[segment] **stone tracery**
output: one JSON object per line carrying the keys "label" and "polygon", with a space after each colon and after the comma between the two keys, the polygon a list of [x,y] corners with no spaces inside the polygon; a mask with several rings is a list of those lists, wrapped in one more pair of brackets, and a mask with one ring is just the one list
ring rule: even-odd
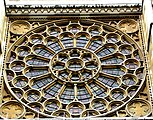
{"label": "stone tracery", "polygon": [[[14,95],[16,99],[17,99],[28,107],[45,116],[81,117],[96,116],[103,116],[117,110],[135,96],[141,87],[144,81],[145,72],[144,71],[143,55],[138,45],[128,36],[119,30],[104,23],[100,22],[87,20],[73,21],[66,20],[64,21],[51,22],[36,28],[24,35],[13,44],[7,55],[6,68],[7,68],[6,73],[7,79],[5,78],[6,83],[10,90]],[[15,93],[15,90],[22,91],[20,95]],[[130,90],[135,86],[136,86],[132,94]],[[86,22],[89,24],[84,24]]]}

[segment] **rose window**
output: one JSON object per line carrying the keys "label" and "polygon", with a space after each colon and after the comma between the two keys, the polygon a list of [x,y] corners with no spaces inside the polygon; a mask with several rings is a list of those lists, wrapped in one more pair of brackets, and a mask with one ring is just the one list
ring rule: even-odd
{"label": "rose window", "polygon": [[11,47],[8,52],[5,66],[6,70],[5,75],[5,82],[12,95],[26,107],[34,112],[47,117],[72,117],[107,116],[123,107],[135,97],[141,88],[144,81],[145,72],[144,68],[143,55],[137,43],[129,37],[129,36],[118,29],[101,22],[90,20],[71,21],[67,20],[50,22],[35,28],[27,32],[18,39]]}

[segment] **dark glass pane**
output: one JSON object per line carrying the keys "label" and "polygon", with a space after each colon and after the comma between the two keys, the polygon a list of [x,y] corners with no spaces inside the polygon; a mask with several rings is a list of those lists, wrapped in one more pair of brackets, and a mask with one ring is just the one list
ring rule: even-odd
{"label": "dark glass pane", "polygon": [[116,87],[120,86],[119,85],[116,80],[109,78],[101,76],[99,76],[98,79],[100,81],[105,85],[106,85],[112,88]]}
{"label": "dark glass pane", "polygon": [[120,91],[112,93],[112,97],[117,100],[120,100],[124,98],[124,96],[123,92]]}
{"label": "dark glass pane", "polygon": [[89,47],[88,46],[89,49],[94,51],[98,48],[102,46],[102,41],[100,40],[94,40],[92,41],[91,42],[91,43]]}
{"label": "dark glass pane", "polygon": [[58,42],[48,41],[47,43],[48,47],[56,52],[60,51],[62,49]]}
{"label": "dark glass pane", "polygon": [[109,48],[104,48],[97,53],[97,54],[99,57],[103,57],[111,54],[115,51],[115,48],[113,47],[107,47]]}
{"label": "dark glass pane", "polygon": [[123,59],[116,57],[112,57],[114,58],[109,58],[105,60],[101,60],[101,63],[104,64],[121,64],[123,61]]}
{"label": "dark glass pane", "polygon": [[42,65],[48,65],[50,63],[48,62],[47,61],[36,58],[31,58],[33,59],[30,59],[26,61],[28,63],[26,64],[33,65],[39,65],[37,66]]}
{"label": "dark glass pane", "polygon": [[73,45],[74,43],[73,42],[73,38],[67,37],[63,37],[65,38],[61,38],[63,39],[61,40],[63,44],[65,47],[66,48],[75,46]]}
{"label": "dark glass pane", "polygon": [[77,91],[78,90],[77,94],[78,92],[77,97],[77,99],[82,102],[85,103],[90,101],[91,97],[89,93],[88,92],[85,87],[78,87]]}
{"label": "dark glass pane", "polygon": [[54,55],[47,50],[42,48],[38,48],[34,50],[36,54],[42,56],[43,57],[50,58]]}
{"label": "dark glass pane", "polygon": [[102,71],[103,72],[107,74],[118,76],[124,75],[126,73],[124,71],[119,68],[103,68]]}
{"label": "dark glass pane", "polygon": [[74,100],[74,87],[73,86],[69,87],[67,86],[64,91],[60,97],[61,101],[64,103],[68,103]]}
{"label": "dark glass pane", "polygon": [[44,78],[37,80],[34,81],[32,87],[38,89],[40,89],[53,81],[54,80],[50,77],[46,77],[48,78]]}
{"label": "dark glass pane", "polygon": [[44,93],[45,97],[50,98],[55,97],[58,93],[62,86],[61,84],[57,83],[52,86],[48,88],[44,91],[45,95]]}
{"label": "dark glass pane", "polygon": [[106,95],[106,91],[101,87],[95,83],[90,83],[89,85],[91,90],[94,95],[101,97],[105,97]]}
{"label": "dark glass pane", "polygon": [[86,36],[82,36],[78,38],[77,37],[77,41],[76,46],[79,47],[84,48],[88,41],[88,37],[87,39]]}
{"label": "dark glass pane", "polygon": [[35,77],[48,73],[48,70],[44,69],[30,69],[29,71],[24,74],[28,77]]}
{"label": "dark glass pane", "polygon": [[56,102],[47,102],[46,106],[45,106],[48,111],[54,111],[58,109],[58,106]]}

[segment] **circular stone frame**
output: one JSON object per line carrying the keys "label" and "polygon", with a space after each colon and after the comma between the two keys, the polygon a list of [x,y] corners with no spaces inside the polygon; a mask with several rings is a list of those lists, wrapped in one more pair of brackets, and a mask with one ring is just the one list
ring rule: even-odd
{"label": "circular stone frame", "polygon": [[[24,37],[30,36],[31,34],[29,33],[33,32],[34,34],[38,34],[38,33],[42,35],[46,32],[47,27],[45,26],[54,26],[55,24],[61,28],[63,27],[66,30],[65,28],[70,25],[72,21],[69,24],[69,20],[61,20],[57,21],[53,21],[49,23],[44,24],[27,32],[27,33],[23,35],[16,41],[13,44],[9,49],[6,56],[5,62],[5,66],[6,71],[4,71],[4,77],[7,88],[14,97],[16,99],[22,104],[33,111],[42,115],[46,117],[54,117],[53,114],[48,114],[44,113],[44,111],[40,112],[32,108],[21,99],[16,96],[10,85],[13,82],[9,82],[13,79],[8,79],[9,74],[7,69],[8,69],[6,64],[10,58],[11,56],[11,52],[15,51],[17,45],[21,45],[24,41]],[[143,54],[138,44],[127,35],[120,30],[105,23],[93,20],[79,20],[79,22],[75,20],[72,22],[75,22],[87,31],[81,31],[75,34],[78,41],[79,40],[81,36],[82,37],[86,38],[90,43],[90,40],[93,36],[88,32],[88,28],[93,25],[94,24],[101,27],[106,29],[102,29],[105,34],[109,34],[116,31],[121,37],[122,39],[123,35],[129,43],[128,43],[132,50],[131,54],[133,54],[134,50],[135,49],[139,50],[139,55],[141,59],[142,63],[144,61],[143,56]],[[102,74],[102,77],[106,77],[108,79],[111,79],[116,78],[121,80],[120,76],[124,75],[128,72],[125,67],[124,64],[124,60],[121,64],[117,65],[109,65],[105,64],[101,65],[101,70],[99,67],[99,70]],[[127,45],[128,44],[121,40],[120,42],[114,43],[111,42],[107,43],[107,39],[104,44],[100,44],[101,46],[94,51],[98,57],[98,60],[101,53],[99,53],[103,50],[109,49],[107,54],[101,57],[110,58],[107,56],[115,54],[118,55],[118,53],[124,55],[118,51],[121,49],[121,41],[123,45]],[[126,101],[121,101],[118,103],[122,104],[116,108],[112,110],[111,109],[111,105],[115,103],[115,102],[110,100],[109,103],[107,110],[109,110],[106,112],[92,117],[103,116],[107,116],[115,112],[126,105],[128,103],[137,95],[143,86],[144,84],[145,78],[141,78],[141,82],[139,82],[139,87],[136,89],[135,94],[133,94],[130,98],[127,96],[128,97]],[[94,97],[95,91],[91,91],[89,86],[92,82],[98,83],[95,85],[98,85],[101,89],[106,86],[106,89],[104,88],[105,91],[108,87],[109,89],[108,84],[106,85],[101,84],[100,86],[101,82],[96,82],[100,79],[98,79],[99,75],[95,74],[94,79],[90,78],[92,79],[89,83],[85,82],[82,84],[78,85],[79,87],[83,85],[85,88],[88,87],[91,95]],[[50,50],[52,54],[56,54],[59,52],[51,50],[50,49],[52,48],[48,48],[46,39],[45,38],[41,44],[39,44],[35,45],[30,48],[31,50],[35,55],[35,49],[38,48],[46,50]],[[109,69],[114,70],[112,69],[119,70],[123,70],[125,74],[119,75],[117,76],[116,72],[115,75],[110,75],[110,73],[107,73]],[[141,74],[145,75],[145,68],[143,63],[138,69],[134,71],[134,74],[138,77],[139,77],[137,71],[140,69],[142,69],[139,74],[141,73]],[[56,81],[64,86],[68,84],[64,82],[66,81],[59,82],[58,78],[54,75],[54,79],[52,83],[47,86],[48,87],[53,86]],[[21,74],[23,74],[26,72],[24,71],[29,72],[33,66],[28,66],[26,63],[25,67],[26,67],[22,72]],[[82,47],[84,48],[77,47],[81,49],[82,49],[86,48],[88,51],[92,51],[89,47],[90,44],[86,45],[87,43]],[[47,71],[50,75],[51,70],[50,72],[48,65],[44,67],[40,67],[42,68],[38,70],[42,70],[47,69]],[[55,39],[57,40],[53,42],[61,43],[58,45],[62,46],[63,44],[60,39]],[[15,74],[14,75],[13,78],[17,77],[16,76],[16,72],[12,70],[8,70]],[[48,36],[47,39],[50,38],[57,38],[54,36]],[[77,88],[76,82],[71,84],[75,84],[74,89],[78,89]],[[134,44],[135,46],[135,48],[134,48],[129,44]],[[70,49],[62,47],[61,50],[62,48],[61,52],[64,49]],[[63,26],[62,27],[62,22],[63,24],[67,23],[67,25]],[[28,89],[32,89],[31,85],[30,84]],[[80,102],[79,100],[75,99],[73,101]],[[63,108],[59,109],[61,110],[55,111],[57,112],[63,110]],[[72,115],[66,110],[70,117]],[[36,67],[32,70],[35,70],[39,67]],[[60,100],[58,95],[54,97],[56,97]],[[89,26],[85,28],[84,26],[87,25]],[[36,102],[37,105],[37,103],[41,104],[40,102]],[[86,36],[82,36],[83,33]],[[119,85],[120,88],[123,85]],[[99,95],[95,95],[97,97],[99,97]],[[106,96],[110,98],[110,95]],[[101,98],[105,99],[105,96]],[[26,42],[24,45],[27,46]],[[110,76],[112,77],[108,77],[106,75]],[[94,99],[93,97],[90,99]],[[92,100],[88,102],[90,103]],[[89,108],[85,108],[86,110]],[[47,46],[47,48],[44,47]],[[76,48],[76,46],[73,47]],[[65,87],[60,87],[63,88]]]}

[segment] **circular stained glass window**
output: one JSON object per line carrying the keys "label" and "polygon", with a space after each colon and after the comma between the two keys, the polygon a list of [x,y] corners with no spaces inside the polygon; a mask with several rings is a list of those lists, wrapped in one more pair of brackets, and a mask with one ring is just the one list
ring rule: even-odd
{"label": "circular stained glass window", "polygon": [[35,112],[47,117],[77,117],[100,116],[108,116],[127,104],[139,91],[144,81],[145,72],[142,52],[136,42],[131,39],[128,35],[113,27],[101,22],[90,20],[71,21],[67,20],[63,20],[59,21],[56,21],[44,24],[28,32],[21,37],[12,45],[7,53],[5,67],[6,69],[5,82],[13,96],[24,105]]}

